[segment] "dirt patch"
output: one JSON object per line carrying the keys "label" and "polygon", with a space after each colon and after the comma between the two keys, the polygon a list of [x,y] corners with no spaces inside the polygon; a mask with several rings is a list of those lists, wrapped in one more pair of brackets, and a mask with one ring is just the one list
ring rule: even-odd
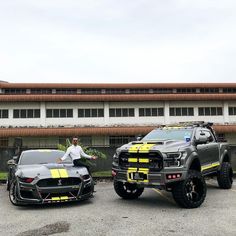
{"label": "dirt patch", "polygon": [[30,230],[17,234],[17,236],[40,236],[45,235],[43,236],[49,235],[61,233],[66,232],[68,232],[70,227],[70,224],[64,221],[60,221],[53,224],[49,224],[37,229],[31,230]]}

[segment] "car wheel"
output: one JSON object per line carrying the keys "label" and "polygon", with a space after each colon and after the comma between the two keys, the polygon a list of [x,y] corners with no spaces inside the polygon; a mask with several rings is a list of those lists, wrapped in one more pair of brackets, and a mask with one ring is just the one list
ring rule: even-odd
{"label": "car wheel", "polygon": [[143,193],[144,189],[145,188],[140,188],[134,183],[125,183],[118,181],[114,181],[114,188],[117,194],[124,199],[135,199],[137,198]]}
{"label": "car wheel", "polygon": [[11,185],[10,183],[9,193],[9,197],[10,201],[12,204],[17,206],[20,205],[18,201],[17,200],[17,188],[16,181],[12,181]]}
{"label": "car wheel", "polygon": [[205,199],[207,190],[205,181],[201,173],[197,171],[193,170],[190,170],[185,180],[180,182],[173,187],[172,192],[173,197],[177,204],[185,208],[196,208],[200,206],[203,202]]}
{"label": "car wheel", "polygon": [[233,172],[231,164],[228,162],[223,162],[220,169],[217,174],[217,179],[219,187],[223,189],[230,189],[232,187],[233,179]]}

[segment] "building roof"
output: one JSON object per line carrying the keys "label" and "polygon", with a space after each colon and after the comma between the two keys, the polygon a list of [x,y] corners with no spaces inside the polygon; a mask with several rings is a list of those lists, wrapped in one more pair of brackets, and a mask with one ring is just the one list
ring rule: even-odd
{"label": "building roof", "polygon": [[143,89],[164,88],[236,88],[236,83],[11,83],[1,82],[0,80],[0,88],[53,88],[58,89],[65,88],[118,88],[139,88]]}
{"label": "building roof", "polygon": [[[151,126],[141,126],[137,127],[83,127],[61,128],[0,128],[0,137],[24,137],[29,136],[27,137],[42,136],[72,136],[76,135],[81,136],[103,136],[107,135],[112,136],[123,136],[127,135],[128,136],[132,135],[145,134],[157,127]],[[236,125],[214,125],[214,130],[218,133],[236,133]]]}
{"label": "building roof", "polygon": [[16,102],[20,101],[31,102],[43,101],[58,102],[67,102],[76,101],[87,102],[102,101],[100,102],[109,101],[125,102],[130,101],[177,101],[175,100],[182,101],[199,101],[220,100],[225,100],[229,101],[232,100],[236,100],[236,94],[115,94],[109,95],[111,94],[87,95],[80,95],[82,94],[74,95],[66,94],[60,95],[56,94],[54,95],[50,94],[40,95],[26,94],[24,95],[0,95],[0,102]]}

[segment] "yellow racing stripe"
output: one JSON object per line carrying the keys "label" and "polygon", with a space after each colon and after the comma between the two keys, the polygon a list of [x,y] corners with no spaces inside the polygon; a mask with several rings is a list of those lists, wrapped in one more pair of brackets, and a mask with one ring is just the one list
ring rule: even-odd
{"label": "yellow racing stripe", "polygon": [[139,149],[139,153],[148,153],[153,146],[155,146],[155,144],[146,144],[142,145]]}
{"label": "yellow racing stripe", "polygon": [[217,167],[221,164],[219,162],[215,162],[215,163],[205,165],[201,167],[201,171],[202,171],[216,167]]}
{"label": "yellow racing stripe", "polygon": [[69,178],[68,173],[66,169],[52,169],[50,170],[52,178],[68,178],[68,176]]}
{"label": "yellow racing stripe", "polygon": [[135,144],[131,146],[128,151],[130,153],[137,153],[139,149],[143,144]]}
{"label": "yellow racing stripe", "polygon": [[59,173],[61,178],[68,178],[68,173],[66,169],[58,169]]}
{"label": "yellow racing stripe", "polygon": [[52,169],[50,170],[52,178],[60,178],[60,174],[58,170],[59,169]]}

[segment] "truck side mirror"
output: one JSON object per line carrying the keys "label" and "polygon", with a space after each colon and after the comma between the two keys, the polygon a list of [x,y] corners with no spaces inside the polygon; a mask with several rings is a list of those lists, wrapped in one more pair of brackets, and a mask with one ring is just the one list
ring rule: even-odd
{"label": "truck side mirror", "polygon": [[140,135],[136,137],[136,140],[139,141],[144,137],[141,135]]}
{"label": "truck side mirror", "polygon": [[206,135],[201,135],[195,139],[195,141],[196,145],[201,144],[206,144],[208,140],[208,139]]}

